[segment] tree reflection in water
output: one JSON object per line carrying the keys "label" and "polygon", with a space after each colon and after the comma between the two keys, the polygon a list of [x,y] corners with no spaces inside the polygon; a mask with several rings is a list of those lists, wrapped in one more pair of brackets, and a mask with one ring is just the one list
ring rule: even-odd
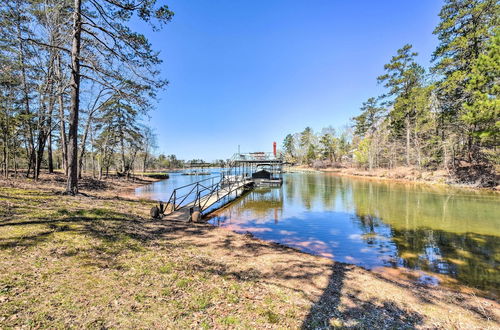
{"label": "tree reflection in water", "polygon": [[308,252],[329,256],[336,260],[354,263],[369,268],[384,267],[402,267],[450,276],[464,284],[494,291],[499,284],[499,263],[500,209],[499,196],[495,194],[414,184],[405,184],[354,179],[319,173],[306,174],[286,174],[282,188],[259,189],[253,191],[216,215],[210,222],[242,232],[250,231],[260,238],[288,244]]}

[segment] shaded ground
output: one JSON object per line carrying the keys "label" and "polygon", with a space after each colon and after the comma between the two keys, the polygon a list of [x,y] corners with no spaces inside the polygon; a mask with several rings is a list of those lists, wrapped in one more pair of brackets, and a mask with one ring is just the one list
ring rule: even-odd
{"label": "shaded ground", "polygon": [[473,292],[461,293],[376,274],[351,265],[335,263],[328,259],[305,254],[292,249],[206,225],[177,222],[154,221],[147,218],[152,201],[116,197],[119,193],[116,189],[130,188],[132,183],[117,179],[112,182],[95,182],[88,186],[95,190],[83,190],[88,196],[69,197],[59,194],[63,185],[56,177],[45,177],[41,185],[25,180],[0,181],[0,326],[5,327],[75,327],[208,328],[318,328],[339,327],[374,328],[498,328],[500,318],[499,305],[494,301],[476,296]]}

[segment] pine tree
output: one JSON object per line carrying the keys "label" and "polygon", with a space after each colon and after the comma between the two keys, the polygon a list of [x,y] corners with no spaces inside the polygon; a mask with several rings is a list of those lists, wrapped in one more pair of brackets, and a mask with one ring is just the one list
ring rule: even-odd
{"label": "pine tree", "polygon": [[463,121],[464,104],[470,102],[473,92],[470,88],[466,87],[471,75],[476,61],[485,49],[494,27],[498,26],[500,15],[500,4],[495,0],[446,0],[439,14],[441,21],[434,31],[440,42],[433,55],[434,71],[443,77],[437,84],[437,91],[441,104],[441,119],[443,134],[454,134],[458,132],[460,138],[457,142],[461,145],[469,161],[473,159],[475,144],[479,142],[473,135],[474,127]]}
{"label": "pine tree", "polygon": [[319,141],[321,147],[321,151],[323,158],[323,159],[327,159],[331,162],[336,162],[337,160],[338,139],[335,137],[330,133],[327,133],[322,135]]}
{"label": "pine tree", "polygon": [[285,157],[291,161],[294,161],[295,159],[295,146],[294,139],[292,135],[293,134],[288,134],[285,138],[283,142],[283,148],[285,152]]}
{"label": "pine tree", "polygon": [[316,149],[314,145],[310,143],[307,149],[306,156],[306,161],[309,165],[310,164],[316,159]]}
{"label": "pine tree", "polygon": [[481,54],[473,64],[469,78],[465,87],[466,92],[470,94],[470,98],[463,105],[464,109],[460,118],[461,121],[467,124],[470,129],[468,133],[474,139],[473,144],[486,148],[491,157],[498,162],[500,157],[495,151],[497,146],[500,133],[500,102],[499,98],[500,90],[500,85],[498,80],[500,76],[500,29],[497,28],[494,36],[490,41],[484,54]]}
{"label": "pine tree", "polygon": [[401,137],[404,133],[406,142],[406,165],[411,166],[411,126],[417,110],[411,105],[412,93],[413,89],[419,87],[423,78],[424,69],[413,60],[419,54],[411,51],[412,46],[407,44],[397,51],[397,55],[392,57],[390,62],[383,67],[387,73],[377,78],[379,82],[384,84],[384,87],[388,88],[389,92],[385,96],[387,105],[391,105],[392,109],[389,113],[392,131],[396,137]]}
{"label": "pine tree", "polygon": [[314,135],[313,131],[311,127],[306,127],[300,134],[300,140],[301,154],[303,157],[303,162],[304,160],[307,164],[311,158],[310,157],[314,151],[314,148],[311,148],[314,142]]}
{"label": "pine tree", "polygon": [[373,132],[376,128],[376,125],[380,119],[384,116],[383,112],[384,108],[380,107],[376,98],[370,97],[367,101],[363,102],[361,109],[361,114],[353,118],[355,130],[355,134],[359,136],[363,136],[369,131]]}

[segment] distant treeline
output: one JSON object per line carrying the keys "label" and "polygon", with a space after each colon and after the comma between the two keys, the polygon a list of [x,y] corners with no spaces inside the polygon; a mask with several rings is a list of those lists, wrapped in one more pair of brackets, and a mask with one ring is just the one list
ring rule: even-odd
{"label": "distant treeline", "polygon": [[407,166],[415,166],[421,168],[444,168],[453,172],[465,167],[480,167],[483,172],[495,173],[494,167],[499,165],[500,104],[498,98],[500,91],[500,38],[499,31],[500,6],[496,0],[446,0],[440,12],[440,22],[433,32],[439,38],[439,44],[433,54],[429,71],[414,61],[417,54],[410,44],[403,45],[384,67],[385,72],[376,80],[386,88],[386,94],[372,97],[362,104],[359,115],[353,118],[352,126],[339,132],[328,127],[316,136],[309,127],[300,133],[286,135],[283,145],[283,151],[286,158],[291,161],[304,164],[318,163],[322,165],[348,163],[365,168]]}
{"label": "distant treeline", "polygon": [[224,167],[228,165],[228,160],[217,160],[210,162],[205,162],[204,160],[200,159],[185,160],[177,159],[176,155],[170,155],[166,156],[162,154],[158,156],[149,157],[147,165],[147,169],[170,169],[193,168],[218,167]]}

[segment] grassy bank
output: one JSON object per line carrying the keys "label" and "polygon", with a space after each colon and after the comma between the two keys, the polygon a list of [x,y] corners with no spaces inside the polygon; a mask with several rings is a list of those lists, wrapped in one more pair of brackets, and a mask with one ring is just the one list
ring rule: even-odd
{"label": "grassy bank", "polygon": [[154,221],[147,217],[154,202],[123,197],[132,187],[146,181],[131,182],[120,179],[109,181],[84,180],[82,189],[88,196],[73,197],[61,195],[64,183],[60,176],[45,177],[42,183],[34,183],[25,179],[0,181],[0,326],[5,327],[45,327],[188,328],[282,328],[353,327],[494,328],[499,326],[499,305],[494,300],[481,297],[477,291],[420,285],[410,278],[366,271],[361,268],[302,253],[295,250],[203,224],[194,224]]}
{"label": "grassy bank", "polygon": [[146,173],[142,173],[138,174],[138,175],[155,179],[162,180],[170,178],[168,173],[160,172],[144,172]]}

